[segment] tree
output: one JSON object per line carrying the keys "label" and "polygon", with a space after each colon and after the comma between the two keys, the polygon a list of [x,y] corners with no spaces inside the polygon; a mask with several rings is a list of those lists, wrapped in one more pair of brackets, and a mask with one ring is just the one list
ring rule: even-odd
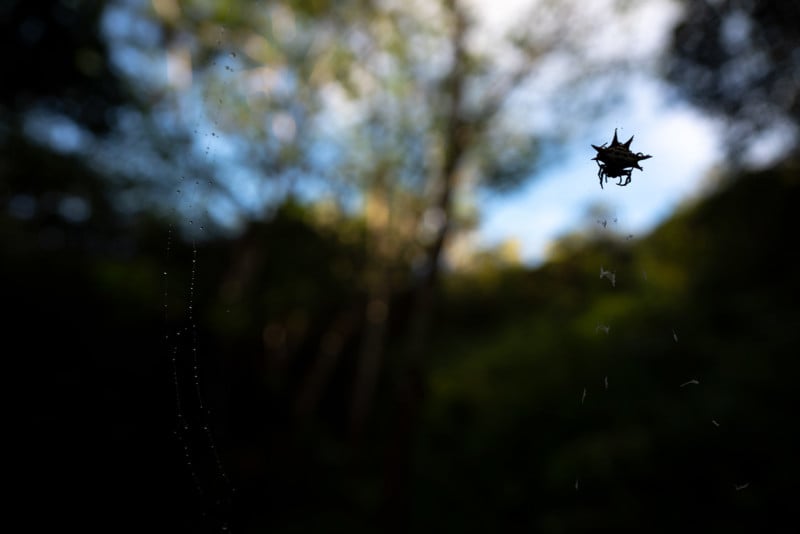
{"label": "tree", "polygon": [[[614,63],[610,60],[589,66],[585,54],[597,14],[577,2],[532,2],[529,10],[517,16],[518,25],[507,38],[486,34],[468,3],[454,0],[405,2],[352,0],[341,2],[154,2],[152,13],[146,6],[128,7],[125,17],[143,24],[155,22],[157,38],[124,34],[110,37],[117,46],[135,50],[143,68],[126,67],[137,75],[160,58],[166,63],[167,78],[137,77],[140,97],[150,103],[150,113],[141,115],[141,124],[158,134],[150,144],[153,165],[140,173],[170,192],[179,179],[200,193],[210,207],[222,197],[233,200],[244,218],[261,219],[288,197],[297,196],[317,205],[328,200],[335,220],[356,217],[363,221],[366,259],[360,279],[366,321],[358,355],[349,418],[351,440],[358,443],[371,408],[378,377],[387,374],[387,324],[405,329],[404,347],[391,347],[393,382],[397,384],[390,467],[386,486],[395,504],[406,501],[407,464],[424,389],[435,296],[448,244],[475,221],[469,194],[479,187],[510,187],[536,175],[542,141],[548,136],[535,123],[535,106],[544,104],[542,84],[570,105],[581,102],[580,86]],[[300,396],[305,414],[313,410],[314,389],[325,388],[330,367],[313,367]],[[412,294],[410,309],[403,314],[395,304],[402,293]],[[399,510],[389,510],[389,524],[401,526]],[[190,140],[198,129],[205,136],[201,147]],[[564,106],[560,118],[565,131],[570,129]],[[240,187],[230,185],[234,168]],[[213,190],[204,184],[214,174]],[[210,145],[220,147],[209,156]],[[250,240],[248,247],[264,246]]]}

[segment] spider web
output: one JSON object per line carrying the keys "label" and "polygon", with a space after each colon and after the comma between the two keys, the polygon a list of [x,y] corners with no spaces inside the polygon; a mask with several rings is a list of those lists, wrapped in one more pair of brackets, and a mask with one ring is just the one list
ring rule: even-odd
{"label": "spider web", "polygon": [[[592,282],[602,284],[604,292],[626,292],[642,303],[645,316],[656,316],[653,312],[658,306],[652,287],[659,282],[650,276],[644,266],[628,261],[619,266],[613,264],[613,258],[620,258],[620,247],[636,247],[636,236],[620,228],[621,221],[615,210],[597,206],[590,214],[590,234],[599,246],[603,257],[612,258],[612,262],[598,265],[599,274]],[[630,376],[618,378],[614,376],[615,361],[604,361],[609,369],[602,371],[602,376],[598,375],[598,366],[582,372],[585,381],[577,395],[576,407],[578,418],[587,429],[597,425],[591,419],[605,413],[614,403],[613,397],[622,398],[630,395],[631,387]],[[680,319],[676,317],[670,324],[662,323],[655,328],[663,337],[664,351],[674,359],[671,374],[678,373],[685,377],[682,382],[665,386],[665,391],[659,394],[669,397],[685,396],[691,398],[694,388],[703,388],[703,379],[696,371],[698,364],[685,358],[687,339],[681,339]],[[647,356],[630,351],[630,346],[619,341],[619,334],[626,326],[604,316],[597,316],[595,320],[594,333],[599,346],[612,346],[611,352],[621,358],[641,358]],[[737,477],[741,477],[742,471],[731,465],[706,466],[712,472],[723,472],[726,478],[720,482],[735,491],[741,491],[750,487],[750,482]],[[704,435],[692,439],[722,439],[727,425],[720,417],[711,413]],[[582,468],[591,467],[593,460],[589,458],[579,458],[575,467],[574,490],[578,492],[587,487],[581,472]],[[625,190],[612,189],[611,193],[626,194]],[[628,402],[640,402],[637,398]]]}
{"label": "spider web", "polygon": [[[203,346],[198,321],[203,311],[196,306],[201,272],[198,241],[207,238],[204,220],[209,219],[205,203],[209,198],[206,193],[215,184],[209,179],[207,189],[199,178],[180,176],[175,189],[176,203],[173,211],[183,223],[178,227],[170,222],[166,239],[165,264],[176,264],[175,257],[183,253],[183,257],[176,262],[180,267],[172,274],[167,270],[163,270],[164,294],[164,337],[165,355],[169,363],[174,399],[174,425],[173,436],[197,505],[199,528],[212,532],[230,532],[235,489],[223,462],[213,428],[214,416],[204,388]],[[198,118],[193,131],[205,141],[202,156],[207,167],[214,168],[214,154],[210,140],[217,137],[214,123],[204,126]],[[224,27],[217,41],[217,47],[223,48]],[[209,97],[205,94],[203,108],[209,107]],[[189,237],[185,239],[175,239],[178,232]],[[232,71],[231,65],[223,64],[225,71]],[[178,249],[188,245],[189,251]],[[178,296],[173,298],[172,292],[179,292]]]}

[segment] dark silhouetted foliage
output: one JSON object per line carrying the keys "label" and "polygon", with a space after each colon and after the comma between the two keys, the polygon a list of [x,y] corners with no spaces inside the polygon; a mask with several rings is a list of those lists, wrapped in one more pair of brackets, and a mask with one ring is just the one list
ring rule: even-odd
{"label": "dark silhouetted foliage", "polygon": [[763,0],[752,2],[733,0],[684,1],[685,12],[674,31],[670,54],[665,65],[666,77],[701,108],[718,113],[732,122],[729,139],[731,156],[738,156],[752,134],[774,127],[779,121],[787,120],[797,128],[800,118],[800,84],[798,77],[800,62],[797,51],[800,46],[800,7],[797,3],[778,0]]}
{"label": "dark silhouetted foliage", "polygon": [[0,87],[0,108],[4,114],[17,114],[35,108],[44,108],[64,115],[95,132],[107,132],[110,126],[110,111],[127,100],[126,89],[110,66],[108,51],[101,35],[100,18],[104,3],[87,1],[47,0],[33,2],[16,0],[2,2],[0,9],[0,52],[6,74]]}

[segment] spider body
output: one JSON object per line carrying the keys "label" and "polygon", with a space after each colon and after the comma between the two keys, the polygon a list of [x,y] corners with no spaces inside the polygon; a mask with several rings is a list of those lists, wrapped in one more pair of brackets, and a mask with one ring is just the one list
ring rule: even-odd
{"label": "spider body", "polygon": [[[591,159],[597,161],[598,167],[598,176],[602,190],[603,186],[603,180],[607,181],[607,177],[619,178],[618,186],[627,186],[631,181],[631,173],[634,168],[643,170],[638,161],[651,158],[652,156],[640,153],[634,153],[630,151],[630,145],[633,139],[633,135],[625,144],[618,141],[616,128],[610,147],[604,143],[602,146],[591,145],[597,151],[597,155]],[[625,180],[623,184],[623,177]]]}

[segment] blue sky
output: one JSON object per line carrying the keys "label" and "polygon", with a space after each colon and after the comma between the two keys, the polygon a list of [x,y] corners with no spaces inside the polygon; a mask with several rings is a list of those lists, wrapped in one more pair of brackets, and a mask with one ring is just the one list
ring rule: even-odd
{"label": "blue sky", "polygon": [[[688,106],[668,98],[668,89],[655,80],[644,78],[630,85],[627,102],[614,113],[610,114],[584,137],[571,144],[564,164],[552,167],[544,175],[515,192],[506,196],[489,198],[482,203],[483,215],[477,234],[477,243],[488,246],[514,239],[519,245],[523,261],[534,266],[544,260],[551,242],[563,234],[590,231],[596,222],[589,215],[590,207],[601,207],[617,218],[616,231],[624,235],[640,235],[651,229],[668,216],[681,204],[700,194],[709,184],[708,173],[721,157],[718,125]],[[609,143],[616,127],[622,142],[633,136],[632,151],[653,155],[652,159],[641,162],[645,171],[634,170],[631,183],[623,188],[610,179],[603,189],[599,187],[596,163],[590,159],[596,154],[590,144]]]}
{"label": "blue sky", "polygon": [[[622,57],[633,61],[634,69],[618,76],[618,84],[625,92],[625,99],[583,134],[571,139],[563,164],[549,168],[543,175],[509,196],[485,198],[481,203],[482,219],[474,240],[480,246],[491,246],[511,240],[517,243],[523,262],[534,266],[545,260],[551,242],[565,234],[591,232],[597,221],[588,215],[591,207],[602,207],[619,221],[613,230],[623,235],[642,236],[674,213],[675,209],[713,188],[715,166],[722,165],[724,123],[709,117],[676,97],[674,88],[661,81],[657,71],[660,57],[670,42],[672,29],[681,12],[681,4],[673,0],[643,0],[630,4],[623,14],[607,9],[614,0],[579,3],[578,16],[589,20],[598,33],[586,37],[593,62]],[[645,171],[634,170],[631,183],[624,188],[612,184],[612,179],[601,191],[596,175],[597,169],[591,144],[610,142],[616,127],[622,142],[635,135],[631,150],[654,156],[641,163]],[[777,160],[793,142],[797,133],[785,125],[775,124],[772,129],[759,137],[743,159],[751,167],[767,166]],[[534,0],[510,0],[506,2],[471,0],[486,23],[486,33],[500,35]],[[484,42],[493,43],[491,36]],[[614,17],[602,16],[614,12]]]}
{"label": "blue sky", "polygon": [[[679,4],[669,0],[649,0],[637,3],[624,17],[609,19],[600,29],[591,51],[600,58],[614,58],[621,54],[632,55],[641,67],[628,76],[620,76],[619,83],[626,92],[623,101],[582,135],[570,141],[563,164],[551,167],[541,176],[509,195],[487,197],[481,201],[482,219],[474,240],[480,246],[490,246],[511,240],[517,242],[524,263],[538,265],[545,259],[551,243],[563,234],[589,232],[596,223],[588,213],[592,207],[602,207],[618,220],[614,230],[624,235],[640,236],[671,215],[678,206],[700,194],[709,183],[708,173],[721,158],[720,125],[674,97],[670,88],[660,81],[654,69],[659,55],[669,41],[671,28],[680,12]],[[611,179],[602,190],[598,184],[596,163],[590,159],[596,154],[590,145],[610,142],[616,127],[623,142],[633,135],[632,151],[653,155],[652,159],[642,162],[643,172],[635,170],[629,186],[619,187]],[[503,3],[473,0],[475,7],[485,21],[487,34],[500,34],[532,0],[515,0]],[[601,12],[609,1],[602,0],[591,7]]]}

